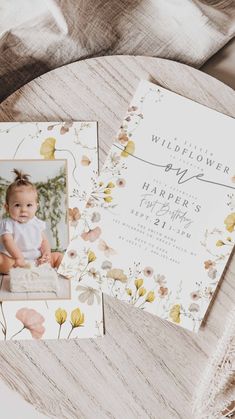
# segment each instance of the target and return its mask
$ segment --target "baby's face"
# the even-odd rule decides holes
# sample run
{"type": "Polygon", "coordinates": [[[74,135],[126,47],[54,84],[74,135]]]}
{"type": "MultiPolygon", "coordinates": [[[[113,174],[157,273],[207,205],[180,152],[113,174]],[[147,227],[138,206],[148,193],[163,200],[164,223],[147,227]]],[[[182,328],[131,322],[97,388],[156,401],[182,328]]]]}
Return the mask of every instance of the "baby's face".
{"type": "Polygon", "coordinates": [[[25,223],[34,217],[37,210],[37,196],[35,191],[29,189],[24,187],[19,188],[10,195],[8,205],[6,205],[6,209],[7,209],[11,218],[21,223],[25,223]]]}

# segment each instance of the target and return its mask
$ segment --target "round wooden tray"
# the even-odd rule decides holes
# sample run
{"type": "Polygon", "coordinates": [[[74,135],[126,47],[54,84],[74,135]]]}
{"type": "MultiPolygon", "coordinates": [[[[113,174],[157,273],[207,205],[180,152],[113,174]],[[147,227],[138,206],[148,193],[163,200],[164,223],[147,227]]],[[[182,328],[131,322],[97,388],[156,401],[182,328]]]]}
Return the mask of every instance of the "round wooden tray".
{"type": "MultiPolygon", "coordinates": [[[[108,297],[104,298],[104,308],[106,332],[104,339],[36,342],[9,342],[0,344],[0,374],[5,381],[46,414],[60,418],[95,418],[162,419],[191,418],[192,397],[206,363],[213,352],[224,327],[227,311],[235,305],[235,284],[234,280],[235,262],[233,258],[205,324],[197,335],[108,297]]],[[[70,64],[50,72],[24,86],[3,102],[0,107],[0,120],[7,121],[98,120],[100,162],[102,163],[124,116],[128,105],[140,79],[147,79],[184,96],[231,116],[235,117],[235,94],[233,90],[209,76],[185,65],[163,59],[144,57],[115,56],[91,59],[70,64]]]]}

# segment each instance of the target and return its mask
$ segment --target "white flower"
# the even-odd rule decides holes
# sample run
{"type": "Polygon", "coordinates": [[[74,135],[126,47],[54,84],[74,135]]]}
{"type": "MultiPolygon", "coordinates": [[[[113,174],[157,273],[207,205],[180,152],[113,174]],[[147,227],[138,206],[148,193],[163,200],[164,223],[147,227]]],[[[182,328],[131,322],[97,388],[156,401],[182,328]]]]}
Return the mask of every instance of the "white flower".
{"type": "Polygon", "coordinates": [[[93,212],[91,219],[91,220],[93,223],[98,222],[99,222],[101,217],[99,213],[97,212],[93,212]]]}
{"type": "Polygon", "coordinates": [[[194,303],[192,303],[189,307],[189,311],[192,312],[198,312],[200,307],[199,306],[198,304],[194,303]]]}
{"type": "Polygon", "coordinates": [[[100,277],[100,275],[98,271],[93,267],[91,267],[87,272],[89,276],[90,276],[94,279],[99,279],[100,277]]]}
{"type": "Polygon", "coordinates": [[[88,305],[93,305],[94,303],[94,302],[95,297],[97,302],[99,305],[101,300],[100,296],[100,292],[99,291],[94,289],[91,287],[87,287],[79,285],[76,288],[77,291],[81,291],[81,292],[78,297],[79,301],[83,303],[87,302],[88,305]]]}
{"type": "Polygon", "coordinates": [[[116,153],[112,153],[110,157],[111,163],[115,164],[119,162],[120,160],[120,156],[116,153]]]}
{"type": "Polygon", "coordinates": [[[162,275],[158,274],[156,278],[155,276],[155,282],[159,284],[161,286],[165,284],[166,283],[166,279],[164,275],[162,275]]]}
{"type": "Polygon", "coordinates": [[[109,261],[105,260],[105,262],[104,260],[101,266],[102,269],[106,270],[107,268],[107,270],[112,268],[112,263],[109,261]]]}
{"type": "Polygon", "coordinates": [[[208,275],[211,279],[215,279],[216,278],[217,270],[214,268],[210,268],[208,271],[208,275]]]}

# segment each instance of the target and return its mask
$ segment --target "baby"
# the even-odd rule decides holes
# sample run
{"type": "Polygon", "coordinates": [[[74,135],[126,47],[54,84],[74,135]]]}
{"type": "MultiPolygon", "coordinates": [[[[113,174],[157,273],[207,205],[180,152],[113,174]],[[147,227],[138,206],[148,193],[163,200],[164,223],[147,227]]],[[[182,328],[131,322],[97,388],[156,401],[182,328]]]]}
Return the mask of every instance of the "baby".
{"type": "Polygon", "coordinates": [[[6,199],[5,208],[9,214],[9,218],[3,219],[0,223],[0,273],[8,273],[10,268],[15,267],[23,267],[27,265],[27,261],[35,261],[37,265],[49,262],[53,268],[58,268],[62,260],[63,255],[58,252],[51,252],[50,245],[45,233],[46,223],[42,221],[35,216],[38,206],[38,194],[35,186],[29,180],[29,176],[15,169],[13,170],[16,176],[14,182],[9,185],[6,192],[6,199]]]}

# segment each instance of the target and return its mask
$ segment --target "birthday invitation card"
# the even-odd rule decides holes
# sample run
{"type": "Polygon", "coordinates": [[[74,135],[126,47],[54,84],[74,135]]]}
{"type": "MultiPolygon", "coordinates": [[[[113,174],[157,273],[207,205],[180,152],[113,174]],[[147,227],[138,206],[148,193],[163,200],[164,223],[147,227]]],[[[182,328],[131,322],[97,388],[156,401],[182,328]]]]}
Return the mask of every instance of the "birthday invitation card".
{"type": "Polygon", "coordinates": [[[73,243],[72,247],[76,250],[78,256],[71,261],[68,252],[72,250],[70,245],[60,266],[61,274],[67,276],[75,271],[80,285],[101,289],[106,293],[136,307],[191,330],[197,331],[200,325],[233,249],[235,237],[235,190],[234,133],[235,123],[233,119],[151,83],[142,80],[133,98],[98,180],[93,182],[93,188],[83,216],[83,230],[73,243]],[[88,248],[93,254],[93,263],[88,263],[87,256],[88,248]]]}
{"type": "MultiPolygon", "coordinates": [[[[69,242],[73,243],[73,239],[79,235],[81,214],[92,188],[92,179],[96,177],[98,168],[97,137],[97,122],[69,122],[15,122],[0,123],[0,140],[2,144],[0,155],[0,328],[0,340],[41,339],[66,339],[102,336],[103,328],[102,295],[100,291],[78,284],[73,275],[66,279],[57,272],[69,242]]],[[[68,259],[73,260],[76,256],[75,252],[71,251],[66,254],[68,259]]],[[[88,251],[87,256],[89,261],[93,261],[93,253],[88,251]]]]}

